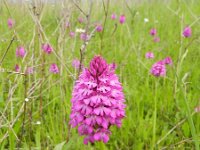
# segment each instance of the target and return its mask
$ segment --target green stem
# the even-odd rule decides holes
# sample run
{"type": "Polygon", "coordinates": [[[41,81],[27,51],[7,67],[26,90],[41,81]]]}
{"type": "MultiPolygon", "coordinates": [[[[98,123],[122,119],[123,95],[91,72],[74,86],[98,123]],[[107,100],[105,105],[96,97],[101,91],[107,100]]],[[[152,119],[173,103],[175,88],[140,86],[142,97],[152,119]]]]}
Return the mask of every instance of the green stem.
{"type": "Polygon", "coordinates": [[[191,131],[192,137],[194,141],[195,147],[196,150],[199,150],[199,144],[198,137],[196,133],[196,131],[192,117],[189,105],[188,106],[188,101],[186,93],[186,85],[184,85],[183,94],[184,92],[184,98],[185,106],[187,109],[187,117],[191,131]]]}

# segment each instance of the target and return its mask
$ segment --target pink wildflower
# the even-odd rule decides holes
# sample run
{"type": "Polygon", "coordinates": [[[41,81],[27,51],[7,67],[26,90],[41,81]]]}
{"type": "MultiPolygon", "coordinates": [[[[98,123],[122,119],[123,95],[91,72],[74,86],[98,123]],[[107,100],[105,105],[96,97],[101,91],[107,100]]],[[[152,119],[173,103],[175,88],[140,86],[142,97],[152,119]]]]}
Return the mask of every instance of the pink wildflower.
{"type": "Polygon", "coordinates": [[[70,37],[73,38],[75,37],[75,32],[72,32],[72,30],[69,34],[70,37]]]}
{"type": "Polygon", "coordinates": [[[154,43],[160,42],[160,38],[158,37],[154,37],[153,41],[156,42],[154,43]]]}
{"type": "Polygon", "coordinates": [[[111,16],[111,19],[114,20],[118,17],[117,16],[114,12],[111,16]]]}
{"type": "Polygon", "coordinates": [[[110,66],[101,56],[95,56],[90,63],[90,67],[84,69],[79,78],[76,82],[74,87],[71,100],[72,104],[70,119],[70,124],[74,127],[78,126],[78,130],[79,134],[85,136],[84,144],[88,144],[88,142],[94,143],[96,141],[102,141],[105,143],[109,141],[109,136],[111,133],[109,129],[111,125],[116,125],[117,127],[121,127],[121,121],[125,116],[125,106],[124,101],[125,103],[124,95],[122,91],[122,87],[117,75],[115,73],[115,69],[110,66]]]}
{"type": "Polygon", "coordinates": [[[150,31],[150,35],[155,36],[157,34],[157,30],[154,28],[153,27],[150,31]]]}
{"type": "Polygon", "coordinates": [[[80,39],[84,41],[90,40],[89,39],[89,35],[85,33],[81,33],[80,35],[80,39]]]}
{"type": "Polygon", "coordinates": [[[24,48],[25,47],[19,46],[21,47],[16,48],[16,57],[20,57],[23,58],[25,56],[26,52],[24,48]]]}
{"type": "Polygon", "coordinates": [[[52,64],[51,65],[49,71],[55,74],[58,74],[59,73],[59,69],[57,65],[54,63],[52,64]]]}
{"type": "Polygon", "coordinates": [[[185,27],[183,33],[182,33],[184,37],[188,38],[189,37],[192,35],[192,29],[188,26],[189,27],[185,27]]]}
{"type": "Polygon", "coordinates": [[[145,55],[146,58],[149,59],[154,58],[154,54],[151,52],[147,52],[145,55]]]}
{"type": "Polygon", "coordinates": [[[119,19],[119,21],[121,24],[125,23],[126,19],[125,15],[121,15],[119,19]]]}
{"type": "Polygon", "coordinates": [[[160,61],[156,62],[156,63],[152,65],[151,72],[151,74],[157,77],[161,76],[165,76],[166,74],[166,68],[163,61],[160,61]]]}
{"type": "Polygon", "coordinates": [[[72,62],[72,66],[76,69],[78,69],[80,65],[80,61],[78,59],[74,59],[72,62]]]}
{"type": "Polygon", "coordinates": [[[67,28],[71,27],[70,26],[70,22],[68,21],[66,21],[65,26],[67,28]]]}
{"type": "Polygon", "coordinates": [[[97,33],[98,32],[102,32],[103,30],[103,26],[101,25],[97,25],[96,28],[97,33]]]}
{"type": "Polygon", "coordinates": [[[171,57],[167,57],[163,60],[165,64],[173,65],[171,64],[173,63],[171,57]]]}
{"type": "Polygon", "coordinates": [[[47,43],[42,45],[42,49],[43,49],[45,53],[50,54],[53,50],[53,49],[50,44],[47,43]]]}
{"type": "Polygon", "coordinates": [[[33,67],[28,67],[26,70],[26,74],[33,74],[34,70],[33,67]]]}
{"type": "Polygon", "coordinates": [[[8,23],[8,27],[11,28],[13,27],[15,23],[13,19],[9,18],[7,22],[8,23]]]}
{"type": "Polygon", "coordinates": [[[16,64],[15,67],[15,72],[19,72],[20,70],[20,68],[18,64],[16,64]]]}
{"type": "Polygon", "coordinates": [[[79,23],[83,23],[84,21],[85,20],[81,17],[79,17],[78,20],[79,23]]]}

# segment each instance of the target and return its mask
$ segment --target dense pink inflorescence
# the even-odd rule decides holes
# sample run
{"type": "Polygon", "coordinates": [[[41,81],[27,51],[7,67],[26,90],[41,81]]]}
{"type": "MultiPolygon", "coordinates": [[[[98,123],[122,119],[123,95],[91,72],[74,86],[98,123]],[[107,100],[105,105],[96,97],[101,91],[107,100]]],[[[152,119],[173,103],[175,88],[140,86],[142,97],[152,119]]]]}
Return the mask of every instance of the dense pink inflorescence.
{"type": "Polygon", "coordinates": [[[19,72],[20,70],[20,68],[18,64],[16,64],[15,67],[15,72],[19,72]]]}
{"type": "Polygon", "coordinates": [[[72,30],[69,34],[70,37],[73,38],[75,37],[75,32],[72,32],[72,30]]]}
{"type": "Polygon", "coordinates": [[[7,22],[9,28],[12,28],[13,27],[15,23],[13,19],[9,18],[7,22]]]}
{"type": "Polygon", "coordinates": [[[55,74],[58,74],[59,73],[59,69],[57,65],[54,63],[52,64],[51,65],[49,69],[49,71],[55,74]]]}
{"type": "Polygon", "coordinates": [[[155,36],[157,34],[157,30],[154,28],[153,27],[150,31],[150,35],[155,36]]]}
{"type": "Polygon", "coordinates": [[[97,25],[96,28],[97,33],[98,32],[102,32],[103,30],[103,26],[101,25],[97,25]]]}
{"type": "Polygon", "coordinates": [[[42,47],[43,51],[48,54],[52,54],[50,53],[54,50],[53,49],[50,44],[46,43],[47,44],[43,44],[42,47]]]}
{"type": "Polygon", "coordinates": [[[183,36],[187,38],[191,36],[192,34],[192,29],[188,26],[189,27],[185,27],[182,34],[183,34],[183,36]]]}
{"type": "Polygon", "coordinates": [[[117,16],[114,12],[111,16],[112,21],[113,20],[117,19],[117,16]]]}
{"type": "Polygon", "coordinates": [[[167,56],[169,57],[167,57],[163,60],[166,65],[172,65],[173,63],[172,59],[170,58],[172,57],[167,56]]]}
{"type": "Polygon", "coordinates": [[[125,15],[121,15],[119,19],[120,24],[121,24],[125,23],[126,19],[125,15]]]}
{"type": "Polygon", "coordinates": [[[72,66],[76,69],[78,69],[80,65],[80,61],[78,59],[74,59],[72,62],[72,66]]]}
{"type": "Polygon", "coordinates": [[[151,52],[147,52],[145,55],[146,58],[149,59],[150,59],[154,58],[154,54],[151,52]]]}
{"type": "Polygon", "coordinates": [[[96,141],[102,141],[105,143],[109,141],[109,136],[111,133],[109,129],[111,125],[115,125],[119,127],[121,126],[121,121],[125,116],[125,106],[124,101],[125,103],[124,95],[122,91],[122,87],[115,72],[115,68],[113,65],[109,65],[101,56],[95,56],[91,62],[89,68],[85,68],[79,78],[76,82],[73,91],[71,100],[72,104],[70,119],[70,124],[74,127],[78,126],[78,130],[79,134],[85,136],[84,140],[84,144],[88,144],[88,142],[94,143],[96,141]]]}
{"type": "Polygon", "coordinates": [[[26,52],[24,47],[20,46],[21,47],[16,48],[16,57],[20,57],[23,58],[25,56],[26,52]]]}
{"type": "Polygon", "coordinates": [[[153,64],[151,70],[151,74],[157,77],[161,76],[165,76],[166,75],[166,71],[165,62],[161,60],[162,61],[159,61],[153,64]]]}

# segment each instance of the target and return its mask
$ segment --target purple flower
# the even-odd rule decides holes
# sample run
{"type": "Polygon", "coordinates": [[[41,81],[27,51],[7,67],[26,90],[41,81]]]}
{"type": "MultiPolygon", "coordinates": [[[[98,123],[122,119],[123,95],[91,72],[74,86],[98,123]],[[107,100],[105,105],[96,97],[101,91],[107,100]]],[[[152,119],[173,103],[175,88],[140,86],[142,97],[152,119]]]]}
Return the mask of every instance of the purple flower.
{"type": "Polygon", "coordinates": [[[57,65],[54,63],[52,64],[51,65],[49,69],[49,71],[55,74],[58,74],[59,73],[59,69],[57,65]]]}
{"type": "Polygon", "coordinates": [[[76,69],[78,69],[80,65],[80,61],[78,59],[74,59],[72,62],[72,66],[76,69]]]}
{"type": "Polygon", "coordinates": [[[97,25],[96,28],[97,33],[98,32],[102,32],[103,30],[103,26],[101,25],[97,25]]]}
{"type": "Polygon", "coordinates": [[[33,74],[34,70],[33,67],[29,67],[27,68],[25,73],[28,74],[33,74]]]}
{"type": "Polygon", "coordinates": [[[52,54],[50,53],[54,50],[53,49],[50,44],[47,43],[42,45],[42,49],[43,49],[45,53],[50,54],[52,54]]]}
{"type": "Polygon", "coordinates": [[[151,71],[151,74],[157,77],[161,76],[165,76],[166,74],[166,68],[163,61],[159,61],[153,64],[150,73],[151,71]]]}
{"type": "Polygon", "coordinates": [[[69,34],[70,37],[73,38],[75,37],[75,32],[72,32],[72,30],[69,34]]]}
{"type": "Polygon", "coordinates": [[[114,20],[118,17],[117,16],[114,12],[111,16],[111,19],[114,20]]]}
{"type": "Polygon", "coordinates": [[[125,100],[121,84],[119,81],[118,77],[115,73],[115,69],[110,65],[100,56],[95,56],[90,63],[90,67],[83,69],[83,71],[76,82],[73,91],[71,100],[72,104],[70,118],[70,124],[74,127],[78,126],[78,133],[85,136],[84,140],[84,144],[88,144],[88,142],[94,143],[96,141],[102,141],[105,143],[109,141],[109,136],[111,133],[109,129],[111,125],[116,125],[117,127],[121,127],[121,121],[125,116],[125,103],[124,105],[125,100]]]}
{"type": "Polygon", "coordinates": [[[173,64],[171,57],[167,57],[163,60],[164,62],[164,63],[168,65],[168,64],[171,65],[173,64]]]}
{"type": "Polygon", "coordinates": [[[15,67],[15,72],[19,72],[20,70],[20,68],[18,64],[16,64],[15,67]]]}
{"type": "Polygon", "coordinates": [[[123,24],[126,20],[126,19],[125,15],[121,15],[119,19],[120,24],[123,24]]]}
{"type": "Polygon", "coordinates": [[[160,38],[158,37],[154,37],[153,41],[156,43],[160,42],[160,38]]]}
{"type": "Polygon", "coordinates": [[[157,34],[157,30],[154,28],[153,27],[150,31],[150,35],[155,36],[157,34]]]}
{"type": "Polygon", "coordinates": [[[79,17],[78,20],[79,23],[83,23],[84,21],[85,20],[81,17],[79,17]]]}
{"type": "Polygon", "coordinates": [[[16,48],[16,57],[20,57],[23,58],[25,56],[26,52],[24,48],[25,47],[19,46],[21,47],[16,48]]]}
{"type": "Polygon", "coordinates": [[[15,23],[13,19],[9,18],[7,22],[8,23],[8,27],[11,28],[13,27],[15,23]]]}
{"type": "Polygon", "coordinates": [[[90,40],[89,39],[89,35],[85,33],[81,33],[80,35],[80,39],[84,41],[90,40]]]}
{"type": "Polygon", "coordinates": [[[183,33],[182,33],[184,37],[188,38],[189,37],[192,35],[192,29],[188,26],[189,27],[185,27],[183,33]]]}
{"type": "Polygon", "coordinates": [[[151,52],[147,52],[145,55],[146,58],[149,59],[154,58],[154,54],[151,52]]]}
{"type": "Polygon", "coordinates": [[[66,21],[65,26],[67,28],[71,27],[70,26],[70,22],[68,21],[66,21]]]}

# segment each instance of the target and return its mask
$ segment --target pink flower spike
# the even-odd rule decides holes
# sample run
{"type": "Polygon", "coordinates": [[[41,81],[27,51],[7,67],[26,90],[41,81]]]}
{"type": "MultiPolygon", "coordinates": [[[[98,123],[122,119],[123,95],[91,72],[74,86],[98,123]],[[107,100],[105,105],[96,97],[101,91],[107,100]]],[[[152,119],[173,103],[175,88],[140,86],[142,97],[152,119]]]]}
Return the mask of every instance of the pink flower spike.
{"type": "Polygon", "coordinates": [[[33,74],[34,70],[33,67],[29,67],[27,68],[25,73],[31,75],[29,74],[33,74]]]}
{"type": "Polygon", "coordinates": [[[80,65],[80,61],[78,59],[74,59],[72,62],[72,66],[76,69],[78,69],[80,65]]]}
{"type": "Polygon", "coordinates": [[[101,25],[97,25],[96,28],[97,33],[98,32],[102,32],[103,30],[103,26],[101,25]]]}
{"type": "Polygon", "coordinates": [[[52,54],[50,53],[54,50],[53,49],[50,44],[46,43],[47,44],[43,44],[42,47],[43,51],[48,54],[52,54]]]}
{"type": "Polygon", "coordinates": [[[156,43],[160,42],[160,38],[158,37],[154,37],[153,41],[156,43]]]}
{"type": "Polygon", "coordinates": [[[151,52],[147,52],[145,55],[146,58],[149,59],[150,59],[154,58],[154,54],[151,52]]]}
{"type": "Polygon", "coordinates": [[[163,61],[159,61],[157,62],[154,64],[153,64],[150,73],[151,71],[151,74],[157,77],[164,76],[166,75],[166,68],[164,64],[163,65],[163,61]]]}
{"type": "Polygon", "coordinates": [[[155,36],[157,34],[157,30],[154,28],[153,27],[150,31],[150,35],[155,36]]]}
{"type": "Polygon", "coordinates": [[[124,102],[125,102],[124,96],[121,84],[115,72],[114,68],[112,64],[108,64],[101,56],[95,56],[91,61],[88,68],[84,68],[74,86],[71,102],[72,102],[71,112],[70,119],[70,124],[74,127],[78,126],[78,131],[79,135],[85,136],[84,140],[84,144],[88,144],[88,142],[93,143],[97,141],[102,141],[106,144],[109,140],[109,135],[111,134],[110,130],[110,126],[115,125],[120,128],[121,124],[121,120],[125,117],[125,106],[124,102]],[[77,114],[81,115],[81,119],[78,119],[77,114]]]}
{"type": "Polygon", "coordinates": [[[65,26],[67,28],[71,27],[70,26],[70,22],[68,21],[66,21],[65,26]]]}
{"type": "Polygon", "coordinates": [[[20,70],[20,68],[18,64],[16,64],[15,67],[15,72],[19,72],[20,70]]]}
{"type": "Polygon", "coordinates": [[[166,65],[172,65],[173,63],[171,57],[167,57],[163,60],[166,65]]]}
{"type": "Polygon", "coordinates": [[[54,63],[52,64],[51,65],[49,71],[55,74],[58,74],[59,73],[59,69],[57,65],[54,63]]]}
{"type": "Polygon", "coordinates": [[[121,24],[125,23],[126,19],[125,15],[121,15],[119,19],[120,24],[121,24]]]}
{"type": "Polygon", "coordinates": [[[81,33],[80,35],[80,39],[84,41],[88,41],[89,39],[89,35],[85,33],[81,33]]]}
{"type": "Polygon", "coordinates": [[[183,33],[182,33],[185,38],[189,38],[192,34],[192,29],[188,26],[189,27],[185,27],[183,33]]]}
{"type": "Polygon", "coordinates": [[[79,16],[78,21],[81,25],[84,21],[85,20],[81,17],[80,18],[79,16]]]}
{"type": "Polygon", "coordinates": [[[70,37],[73,38],[75,37],[75,32],[72,32],[72,30],[69,34],[70,37]]]}
{"type": "Polygon", "coordinates": [[[114,12],[111,16],[112,21],[113,20],[117,19],[117,16],[114,12]]]}
{"type": "Polygon", "coordinates": [[[13,27],[15,23],[13,19],[9,18],[7,22],[8,23],[8,27],[11,28],[13,27]]]}
{"type": "Polygon", "coordinates": [[[25,56],[26,52],[24,48],[25,47],[19,46],[21,47],[16,48],[16,57],[20,57],[23,58],[25,56]]]}

